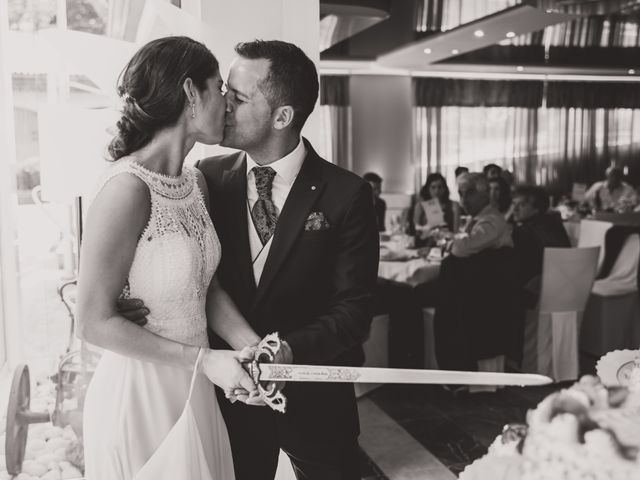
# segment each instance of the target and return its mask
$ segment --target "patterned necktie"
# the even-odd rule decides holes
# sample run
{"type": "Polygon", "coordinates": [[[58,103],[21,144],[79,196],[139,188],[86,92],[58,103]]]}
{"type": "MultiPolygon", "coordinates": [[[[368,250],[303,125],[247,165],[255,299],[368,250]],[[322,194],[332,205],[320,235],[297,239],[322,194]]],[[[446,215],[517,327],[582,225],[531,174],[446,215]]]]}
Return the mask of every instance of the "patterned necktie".
{"type": "Polygon", "coordinates": [[[272,200],[271,196],[273,180],[276,174],[275,170],[268,166],[266,167],[254,167],[252,170],[254,174],[258,198],[254,204],[251,211],[255,227],[258,234],[263,245],[265,245],[274,233],[278,218],[278,211],[272,200]]]}

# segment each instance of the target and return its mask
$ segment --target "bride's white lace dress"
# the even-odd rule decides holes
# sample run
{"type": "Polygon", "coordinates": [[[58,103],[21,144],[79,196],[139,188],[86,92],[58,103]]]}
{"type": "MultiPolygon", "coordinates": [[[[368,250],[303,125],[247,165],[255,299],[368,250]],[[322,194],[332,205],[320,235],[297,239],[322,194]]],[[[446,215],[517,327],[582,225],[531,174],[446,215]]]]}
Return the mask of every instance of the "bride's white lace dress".
{"type": "MultiPolygon", "coordinates": [[[[192,372],[160,364],[146,362],[105,351],[98,365],[87,392],[84,409],[84,436],[86,480],[163,479],[230,479],[234,478],[231,452],[227,432],[211,382],[202,374],[193,375],[193,394],[189,397],[192,372]]],[[[102,185],[118,174],[133,174],[146,183],[151,195],[151,213],[149,222],[138,243],[128,280],[128,296],[142,299],[150,310],[146,328],[164,337],[184,343],[204,347],[208,346],[205,306],[207,289],[220,260],[220,244],[204,204],[194,169],[185,166],[180,177],[169,177],[149,171],[131,160],[123,159],[111,168],[102,185]]]]}

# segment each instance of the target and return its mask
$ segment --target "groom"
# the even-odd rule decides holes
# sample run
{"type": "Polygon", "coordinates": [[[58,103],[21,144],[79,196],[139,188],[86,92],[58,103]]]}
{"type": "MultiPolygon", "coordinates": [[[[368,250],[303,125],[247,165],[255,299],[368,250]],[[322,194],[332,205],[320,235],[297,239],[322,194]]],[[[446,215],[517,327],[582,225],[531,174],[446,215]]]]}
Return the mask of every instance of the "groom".
{"type": "MultiPolygon", "coordinates": [[[[222,244],[222,259],[217,275],[222,285],[260,337],[277,330],[284,340],[287,361],[300,364],[360,365],[364,359],[361,345],[368,333],[372,314],[372,293],[376,283],[379,246],[370,186],[358,177],[320,158],[300,132],[318,97],[318,74],[312,61],[297,47],[284,41],[256,41],[238,44],[228,80],[227,111],[223,145],[243,151],[200,161],[198,165],[208,182],[212,217],[222,244]]],[[[289,401],[286,414],[220,399],[231,441],[237,480],[274,479],[280,447],[289,455],[298,479],[359,479],[358,444],[359,425],[353,385],[334,383],[288,383],[284,391],[289,401]]]]}

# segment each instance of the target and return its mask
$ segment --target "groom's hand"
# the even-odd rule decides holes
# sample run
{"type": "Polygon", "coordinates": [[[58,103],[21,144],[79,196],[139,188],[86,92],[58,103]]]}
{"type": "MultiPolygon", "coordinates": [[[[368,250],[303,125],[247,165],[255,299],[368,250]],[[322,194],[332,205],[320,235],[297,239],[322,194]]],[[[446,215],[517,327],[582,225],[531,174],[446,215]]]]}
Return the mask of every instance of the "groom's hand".
{"type": "Polygon", "coordinates": [[[146,317],[150,312],[148,308],[146,308],[143,301],[139,299],[118,299],[116,306],[118,313],[128,320],[140,326],[144,326],[148,321],[146,317]]]}

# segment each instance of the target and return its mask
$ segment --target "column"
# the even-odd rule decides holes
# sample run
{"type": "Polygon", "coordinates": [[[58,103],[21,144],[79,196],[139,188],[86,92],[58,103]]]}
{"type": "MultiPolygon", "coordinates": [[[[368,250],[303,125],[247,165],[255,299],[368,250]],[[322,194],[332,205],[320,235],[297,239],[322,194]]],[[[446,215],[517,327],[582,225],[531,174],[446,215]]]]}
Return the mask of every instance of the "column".
{"type": "Polygon", "coordinates": [[[19,295],[17,271],[17,255],[15,221],[17,209],[15,162],[15,139],[12,84],[11,72],[8,63],[8,3],[0,0],[0,367],[7,361],[12,368],[21,359],[21,347],[19,321],[19,295]]]}

